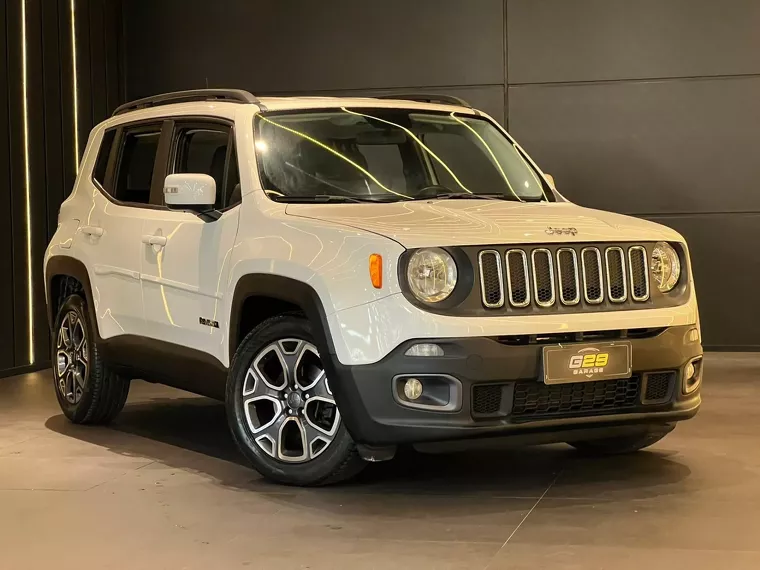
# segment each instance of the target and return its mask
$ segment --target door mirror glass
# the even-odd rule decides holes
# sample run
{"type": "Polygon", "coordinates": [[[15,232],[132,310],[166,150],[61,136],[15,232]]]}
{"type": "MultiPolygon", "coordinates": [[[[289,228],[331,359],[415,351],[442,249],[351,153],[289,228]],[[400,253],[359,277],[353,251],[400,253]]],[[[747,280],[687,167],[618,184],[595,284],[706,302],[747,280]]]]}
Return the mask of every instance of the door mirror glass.
{"type": "Polygon", "coordinates": [[[172,174],[166,177],[164,185],[164,201],[169,208],[186,209],[197,211],[205,211],[213,209],[216,199],[216,182],[210,175],[197,173],[184,173],[182,174],[172,174]]]}
{"type": "Polygon", "coordinates": [[[551,189],[556,191],[556,188],[555,181],[552,175],[547,173],[544,173],[544,177],[547,182],[551,188],[551,189]]]}

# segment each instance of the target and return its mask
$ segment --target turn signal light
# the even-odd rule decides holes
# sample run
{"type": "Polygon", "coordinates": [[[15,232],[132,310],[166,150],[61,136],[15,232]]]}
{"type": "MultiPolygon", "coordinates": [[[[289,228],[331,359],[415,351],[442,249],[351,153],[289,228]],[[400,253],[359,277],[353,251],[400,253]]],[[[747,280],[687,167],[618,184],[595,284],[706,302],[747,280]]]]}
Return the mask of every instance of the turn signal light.
{"type": "Polygon", "coordinates": [[[378,289],[382,288],[382,256],[379,254],[371,254],[369,258],[369,270],[371,281],[373,286],[378,289]]]}

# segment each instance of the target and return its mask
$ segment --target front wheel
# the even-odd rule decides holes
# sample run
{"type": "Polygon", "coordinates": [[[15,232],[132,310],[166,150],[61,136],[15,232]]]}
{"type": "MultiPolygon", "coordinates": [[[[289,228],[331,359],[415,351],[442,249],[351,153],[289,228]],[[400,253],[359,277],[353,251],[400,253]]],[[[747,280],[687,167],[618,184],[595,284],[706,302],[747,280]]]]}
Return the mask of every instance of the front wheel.
{"type": "Polygon", "coordinates": [[[621,455],[635,452],[650,446],[656,443],[665,437],[667,433],[651,433],[600,439],[570,442],[568,443],[583,453],[594,455],[621,455]]]}
{"type": "Polygon", "coordinates": [[[264,322],[246,336],[235,355],[227,384],[226,403],[228,419],[233,436],[242,452],[262,475],[279,483],[306,486],[330,484],[350,478],[361,470],[364,464],[342,420],[330,386],[329,380],[314,342],[309,321],[299,315],[290,314],[274,317],[264,322]]]}

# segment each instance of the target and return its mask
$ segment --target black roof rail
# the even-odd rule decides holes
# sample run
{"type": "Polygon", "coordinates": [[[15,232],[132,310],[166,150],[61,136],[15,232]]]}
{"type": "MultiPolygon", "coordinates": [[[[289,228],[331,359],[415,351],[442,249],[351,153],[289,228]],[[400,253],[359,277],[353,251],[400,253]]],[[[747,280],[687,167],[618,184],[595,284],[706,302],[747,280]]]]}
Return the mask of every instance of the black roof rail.
{"type": "Polygon", "coordinates": [[[266,109],[259,99],[247,91],[236,89],[198,89],[194,90],[181,91],[166,93],[140,99],[126,103],[120,106],[114,111],[112,116],[118,115],[128,112],[162,105],[166,105],[175,103],[199,101],[223,101],[243,103],[249,103],[258,105],[262,111],[266,109]]]}
{"type": "Polygon", "coordinates": [[[410,93],[400,93],[398,94],[387,94],[374,96],[374,98],[383,99],[392,99],[407,100],[419,102],[436,103],[440,103],[471,108],[471,105],[461,98],[449,95],[410,93]]]}

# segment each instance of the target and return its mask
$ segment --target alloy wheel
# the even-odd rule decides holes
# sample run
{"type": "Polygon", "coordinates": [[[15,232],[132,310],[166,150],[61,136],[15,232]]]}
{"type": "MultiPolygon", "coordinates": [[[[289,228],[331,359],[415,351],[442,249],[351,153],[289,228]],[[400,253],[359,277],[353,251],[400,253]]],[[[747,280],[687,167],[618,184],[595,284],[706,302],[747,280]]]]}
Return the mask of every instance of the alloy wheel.
{"type": "Polygon", "coordinates": [[[56,359],[57,387],[64,399],[71,404],[77,404],[81,399],[86,384],[89,366],[88,361],[88,346],[85,326],[77,312],[69,311],[62,320],[58,332],[56,346],[56,359]]]}
{"type": "Polygon", "coordinates": [[[258,447],[268,455],[280,461],[291,463],[303,463],[316,458],[328,448],[335,438],[340,424],[340,416],[319,353],[314,345],[304,340],[291,338],[273,342],[258,352],[247,370],[242,392],[243,406],[248,426],[258,447]]]}

